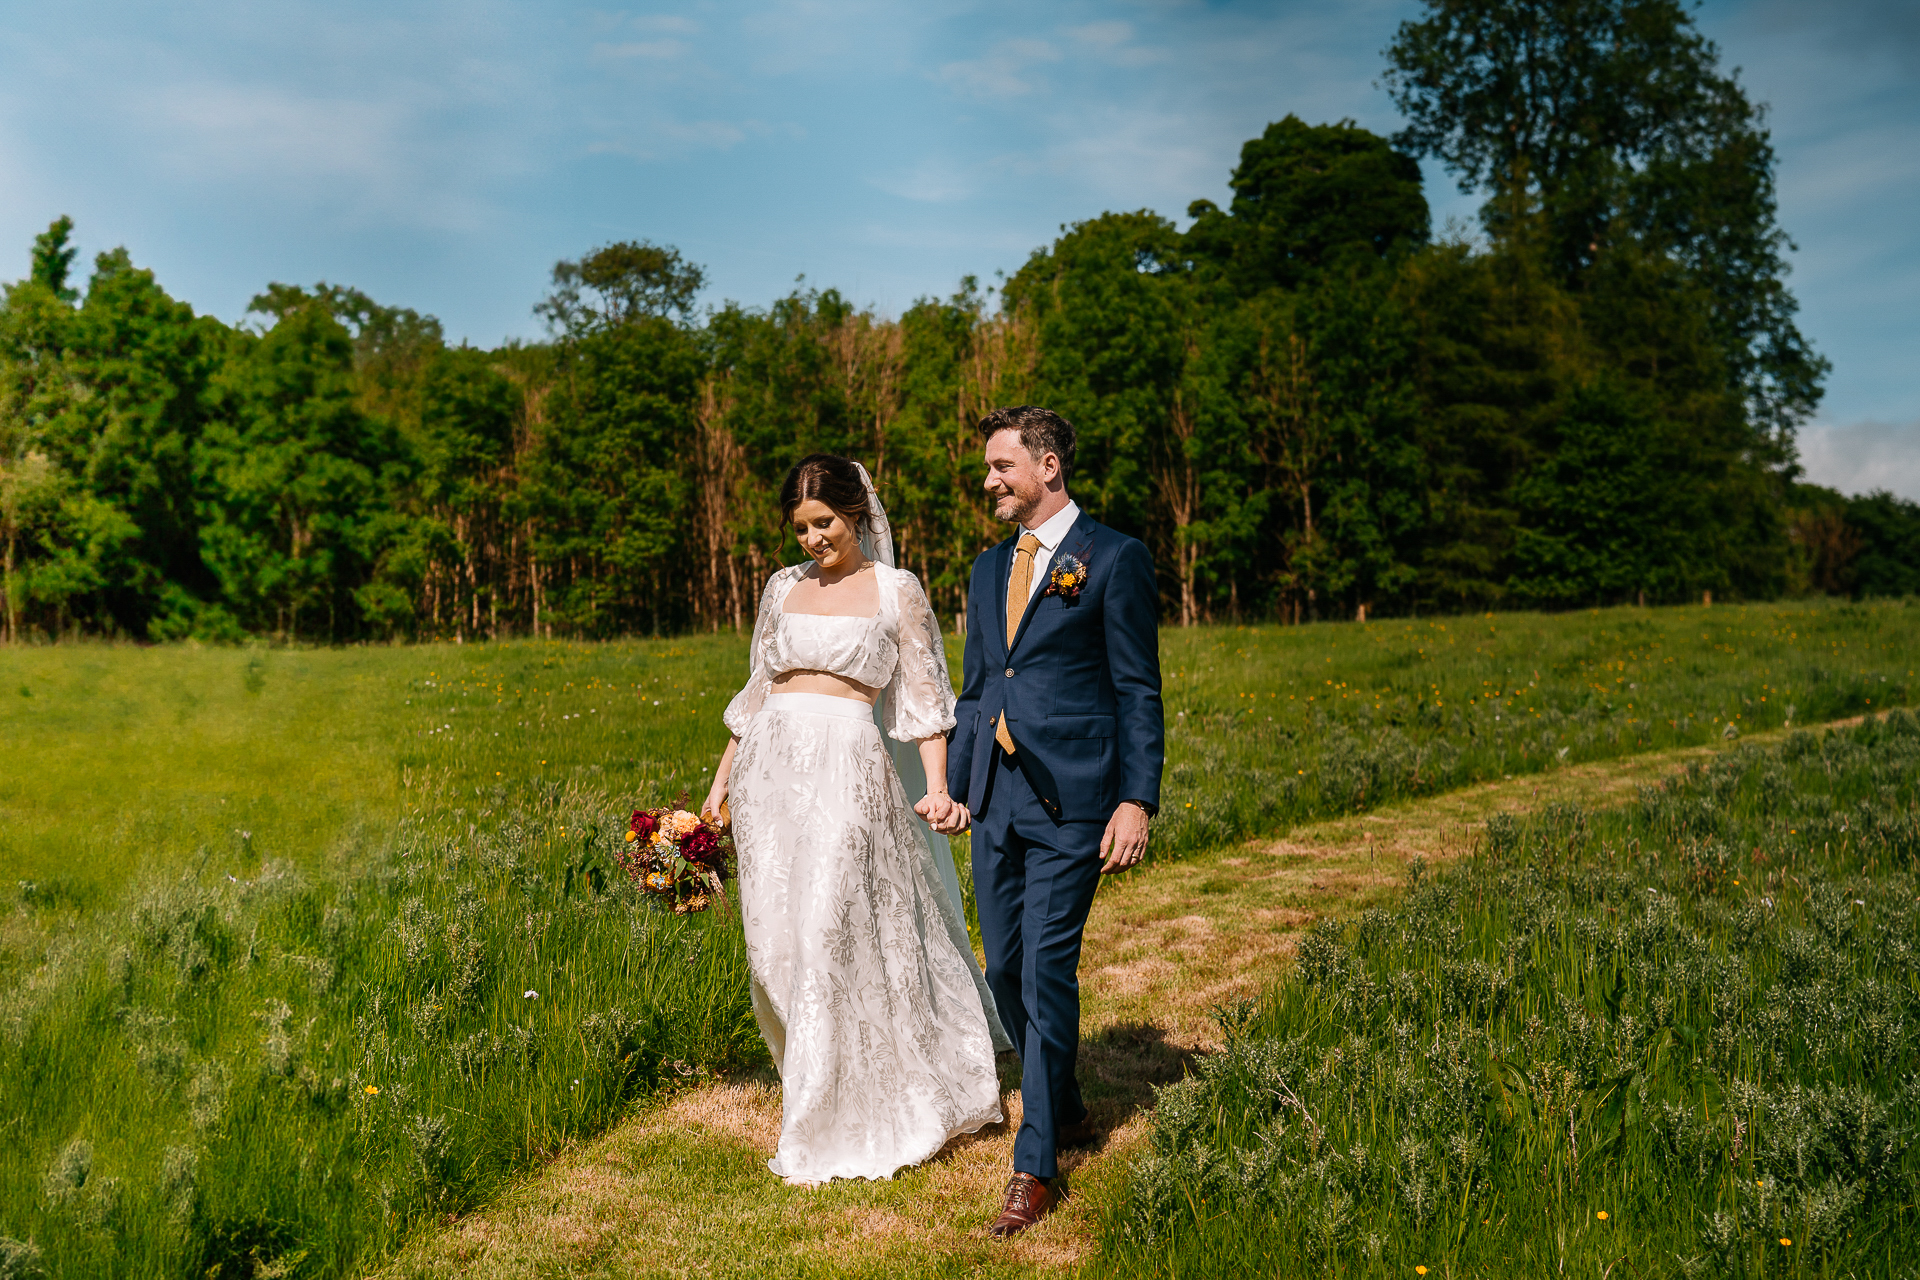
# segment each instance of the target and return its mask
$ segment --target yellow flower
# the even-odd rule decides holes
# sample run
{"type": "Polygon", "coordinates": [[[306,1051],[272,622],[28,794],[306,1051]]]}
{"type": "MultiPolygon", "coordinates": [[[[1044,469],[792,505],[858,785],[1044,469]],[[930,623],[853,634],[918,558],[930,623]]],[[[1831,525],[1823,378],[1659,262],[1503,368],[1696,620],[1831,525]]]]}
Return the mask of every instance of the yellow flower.
{"type": "Polygon", "coordinates": [[[1608,1213],[1603,1210],[1597,1212],[1596,1217],[1600,1220],[1604,1221],[1608,1219],[1608,1213]]]}
{"type": "Polygon", "coordinates": [[[1790,1247],[1792,1243],[1791,1239],[1786,1237],[1781,1237],[1779,1243],[1784,1247],[1790,1247]]]}
{"type": "Polygon", "coordinates": [[[379,1087],[372,1085],[365,1086],[365,1093],[370,1096],[379,1094],[379,1087]]]}
{"type": "Polygon", "coordinates": [[[1423,1275],[1427,1274],[1428,1268],[1423,1265],[1417,1265],[1415,1269],[1416,1275],[1423,1275]]]}
{"type": "Polygon", "coordinates": [[[637,838],[637,833],[631,830],[629,830],[626,834],[625,838],[627,842],[634,842],[637,838]]]}

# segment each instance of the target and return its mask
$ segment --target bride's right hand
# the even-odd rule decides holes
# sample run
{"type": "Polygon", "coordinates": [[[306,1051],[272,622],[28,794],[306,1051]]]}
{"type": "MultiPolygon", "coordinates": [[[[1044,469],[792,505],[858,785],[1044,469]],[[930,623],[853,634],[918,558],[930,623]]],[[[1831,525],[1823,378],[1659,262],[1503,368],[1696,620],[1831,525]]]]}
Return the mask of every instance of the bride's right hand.
{"type": "Polygon", "coordinates": [[[701,808],[699,816],[704,821],[718,825],[721,806],[726,802],[727,788],[717,780],[701,808]]]}

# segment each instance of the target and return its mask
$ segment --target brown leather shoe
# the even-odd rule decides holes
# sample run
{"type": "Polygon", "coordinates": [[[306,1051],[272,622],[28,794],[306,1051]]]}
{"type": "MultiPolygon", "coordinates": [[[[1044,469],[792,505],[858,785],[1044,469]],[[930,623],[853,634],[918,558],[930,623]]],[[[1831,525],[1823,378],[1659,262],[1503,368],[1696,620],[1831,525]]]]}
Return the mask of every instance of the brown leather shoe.
{"type": "Polygon", "coordinates": [[[995,1239],[1007,1239],[1033,1226],[1054,1209],[1058,1199],[1044,1181],[1024,1172],[1015,1172],[1006,1187],[1006,1203],[1003,1212],[989,1227],[988,1235],[995,1239]]]}
{"type": "Polygon", "coordinates": [[[1059,1129],[1056,1134],[1056,1146],[1060,1149],[1077,1149],[1095,1146],[1100,1142],[1102,1136],[1094,1123],[1091,1112],[1084,1118],[1075,1124],[1059,1129]]]}

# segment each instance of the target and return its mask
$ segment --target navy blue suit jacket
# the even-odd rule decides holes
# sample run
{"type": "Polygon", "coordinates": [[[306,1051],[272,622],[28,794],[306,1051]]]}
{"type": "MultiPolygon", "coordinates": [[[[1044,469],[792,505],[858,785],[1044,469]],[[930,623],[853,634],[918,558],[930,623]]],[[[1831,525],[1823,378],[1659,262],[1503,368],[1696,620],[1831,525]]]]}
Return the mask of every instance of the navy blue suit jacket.
{"type": "Polygon", "coordinates": [[[1158,592],[1151,558],[1143,543],[1097,523],[1083,512],[1056,550],[1053,563],[1035,566],[1045,582],[1062,556],[1073,555],[1088,567],[1089,577],[1074,599],[1046,588],[1027,608],[1011,647],[1006,640],[1006,602],[1016,537],[983,552],[972,565],[962,685],[949,752],[949,790],[979,814],[995,750],[993,720],[1004,711],[1024,769],[1049,812],[1057,821],[1107,821],[1121,801],[1136,800],[1157,811],[1164,754],[1164,722],[1158,654],[1158,592]]]}

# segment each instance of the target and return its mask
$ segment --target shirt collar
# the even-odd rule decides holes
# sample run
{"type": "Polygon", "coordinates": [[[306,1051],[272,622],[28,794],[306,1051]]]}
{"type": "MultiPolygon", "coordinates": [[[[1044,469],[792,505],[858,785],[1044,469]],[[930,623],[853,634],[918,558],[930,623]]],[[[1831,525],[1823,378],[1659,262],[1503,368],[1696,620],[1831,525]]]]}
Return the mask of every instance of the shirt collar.
{"type": "Polygon", "coordinates": [[[1066,506],[1038,527],[1029,531],[1040,541],[1042,553],[1050,557],[1082,514],[1077,504],[1070,499],[1066,506]]]}

